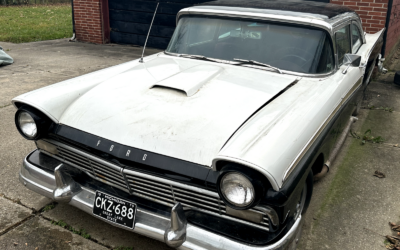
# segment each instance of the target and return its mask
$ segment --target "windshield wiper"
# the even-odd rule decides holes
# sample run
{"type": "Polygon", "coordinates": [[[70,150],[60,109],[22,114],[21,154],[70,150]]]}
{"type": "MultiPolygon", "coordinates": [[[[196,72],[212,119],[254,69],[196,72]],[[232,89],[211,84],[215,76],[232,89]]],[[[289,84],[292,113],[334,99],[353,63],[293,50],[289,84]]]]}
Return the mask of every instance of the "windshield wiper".
{"type": "Polygon", "coordinates": [[[220,63],[228,63],[229,65],[229,61],[218,59],[208,57],[200,55],[183,54],[179,54],[176,56],[181,57],[195,59],[203,60],[208,61],[220,63]]]}
{"type": "Polygon", "coordinates": [[[281,74],[283,73],[279,68],[272,66],[268,64],[262,63],[257,61],[251,60],[241,59],[235,58],[232,60],[240,62],[243,64],[250,64],[254,65],[263,66],[273,69],[277,71],[281,74]]]}

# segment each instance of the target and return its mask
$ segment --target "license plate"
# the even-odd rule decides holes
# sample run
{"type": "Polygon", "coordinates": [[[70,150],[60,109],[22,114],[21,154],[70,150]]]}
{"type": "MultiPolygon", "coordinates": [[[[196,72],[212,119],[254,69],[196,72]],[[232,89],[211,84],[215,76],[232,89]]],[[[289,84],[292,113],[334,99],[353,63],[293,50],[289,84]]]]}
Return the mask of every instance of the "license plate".
{"type": "Polygon", "coordinates": [[[135,224],[136,204],[127,201],[107,194],[99,191],[96,191],[95,199],[93,209],[93,214],[109,221],[128,228],[133,229],[135,224]]]}

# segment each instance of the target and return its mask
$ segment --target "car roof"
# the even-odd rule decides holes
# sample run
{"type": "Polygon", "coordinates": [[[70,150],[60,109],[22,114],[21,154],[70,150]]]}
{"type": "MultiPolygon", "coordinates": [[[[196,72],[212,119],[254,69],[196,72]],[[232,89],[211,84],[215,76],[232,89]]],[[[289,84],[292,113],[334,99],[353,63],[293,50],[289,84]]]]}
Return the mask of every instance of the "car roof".
{"type": "Polygon", "coordinates": [[[347,13],[355,13],[355,11],[345,6],[327,3],[315,2],[310,1],[288,0],[225,0],[218,0],[214,1],[206,2],[198,4],[194,6],[214,6],[225,7],[242,8],[240,9],[247,8],[272,10],[302,13],[310,15],[324,16],[324,19],[330,19],[342,14],[347,13]]]}

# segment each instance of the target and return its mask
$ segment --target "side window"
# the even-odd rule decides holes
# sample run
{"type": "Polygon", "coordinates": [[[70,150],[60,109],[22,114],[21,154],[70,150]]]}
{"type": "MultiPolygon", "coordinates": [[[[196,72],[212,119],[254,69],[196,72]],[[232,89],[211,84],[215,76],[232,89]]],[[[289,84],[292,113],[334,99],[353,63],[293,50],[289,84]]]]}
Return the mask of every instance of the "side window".
{"type": "Polygon", "coordinates": [[[359,28],[353,23],[351,25],[352,44],[352,53],[355,54],[357,53],[362,44],[361,35],[359,28]]]}
{"type": "Polygon", "coordinates": [[[349,25],[346,26],[336,32],[335,36],[337,51],[339,65],[342,65],[343,63],[344,55],[347,53],[351,53],[349,30],[349,25]]]}

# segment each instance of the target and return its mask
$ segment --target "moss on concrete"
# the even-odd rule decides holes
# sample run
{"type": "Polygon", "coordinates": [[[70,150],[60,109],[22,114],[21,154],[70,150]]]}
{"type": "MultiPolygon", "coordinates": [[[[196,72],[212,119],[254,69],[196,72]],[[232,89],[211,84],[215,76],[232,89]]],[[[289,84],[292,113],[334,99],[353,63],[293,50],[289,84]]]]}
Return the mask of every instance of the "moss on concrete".
{"type": "Polygon", "coordinates": [[[317,219],[315,222],[313,229],[315,229],[318,225],[319,218],[331,207],[341,203],[346,200],[351,198],[355,195],[354,190],[351,186],[355,170],[358,171],[358,167],[362,167],[355,164],[360,157],[363,157],[364,151],[364,147],[368,147],[368,145],[362,146],[360,140],[351,138],[347,138],[352,140],[345,157],[341,163],[336,167],[337,171],[329,187],[319,210],[317,214],[317,219]]]}
{"type": "MultiPolygon", "coordinates": [[[[316,230],[318,227],[319,220],[330,211],[332,211],[331,208],[342,203],[347,201],[357,195],[358,192],[354,185],[358,185],[354,181],[357,172],[363,170],[364,166],[359,162],[368,157],[367,155],[373,146],[371,142],[367,142],[364,146],[362,143],[362,139],[351,138],[347,138],[347,140],[351,140],[350,146],[348,148],[342,161],[337,163],[332,167],[337,168],[337,170],[334,177],[329,187],[326,192],[326,194],[316,215],[317,220],[314,223],[312,231],[316,230]]],[[[382,116],[390,116],[391,114],[382,110],[377,110],[372,112],[368,112],[368,114],[361,125],[361,129],[356,133],[362,137],[364,132],[370,129],[374,137],[380,136],[387,137],[387,134],[383,135],[376,132],[382,132],[383,127],[387,126],[387,123],[382,124],[382,116]]]]}

